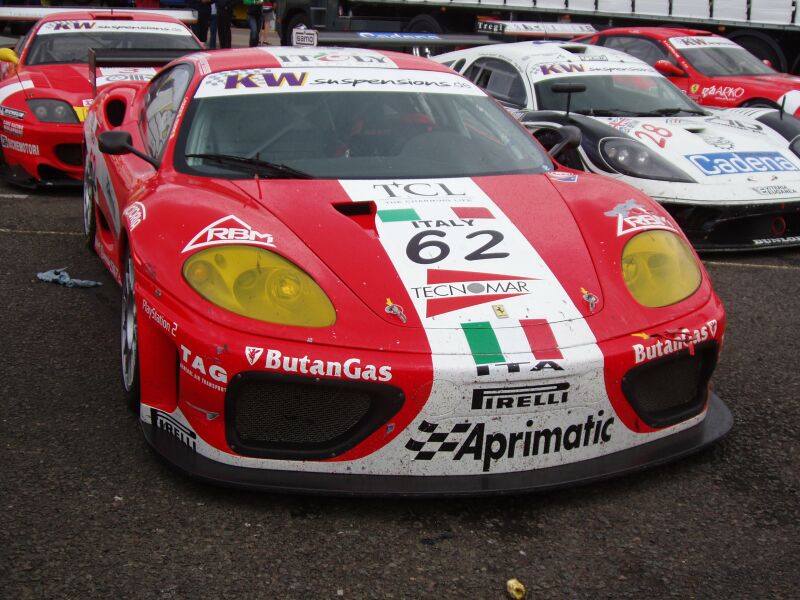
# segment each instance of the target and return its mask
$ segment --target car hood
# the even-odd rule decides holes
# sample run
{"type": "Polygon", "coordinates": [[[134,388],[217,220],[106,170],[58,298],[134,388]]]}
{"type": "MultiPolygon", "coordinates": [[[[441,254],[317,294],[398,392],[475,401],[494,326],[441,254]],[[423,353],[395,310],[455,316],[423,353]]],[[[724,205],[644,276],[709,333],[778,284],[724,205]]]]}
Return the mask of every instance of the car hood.
{"type": "MultiPolygon", "coordinates": [[[[71,103],[75,106],[88,106],[93,98],[92,89],[92,73],[87,64],[60,64],[26,67],[19,72],[19,80],[29,80],[33,87],[28,89],[29,97],[51,97],[55,96],[71,103]]],[[[127,67],[123,68],[98,68],[96,83],[98,89],[110,84],[125,81],[147,81],[155,75],[156,69],[149,67],[127,67]]]]}
{"type": "Polygon", "coordinates": [[[492,323],[495,328],[513,327],[524,321],[562,322],[599,313],[603,306],[599,280],[581,231],[567,203],[546,174],[497,177],[409,180],[285,181],[240,182],[242,187],[285,224],[372,312],[391,323],[417,327],[460,330],[465,323],[492,323]],[[597,297],[591,312],[581,290],[594,293],[597,297]]]}
{"type": "Polygon", "coordinates": [[[644,144],[698,182],[706,185],[741,183],[770,183],[800,180],[800,159],[789,150],[787,142],[780,134],[744,114],[717,110],[710,116],[659,118],[637,117],[593,118],[644,144]]]}

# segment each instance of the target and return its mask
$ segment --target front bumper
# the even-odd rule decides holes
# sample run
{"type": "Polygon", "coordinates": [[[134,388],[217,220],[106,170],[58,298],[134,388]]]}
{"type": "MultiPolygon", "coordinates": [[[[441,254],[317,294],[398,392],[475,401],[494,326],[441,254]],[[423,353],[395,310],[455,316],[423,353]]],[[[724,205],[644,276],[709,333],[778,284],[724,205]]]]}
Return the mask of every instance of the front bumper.
{"type": "Polygon", "coordinates": [[[800,246],[800,200],[765,204],[721,206],[697,205],[671,203],[667,200],[657,199],[679,224],[698,252],[722,251],[745,251],[800,246]]]}
{"type": "Polygon", "coordinates": [[[173,435],[166,434],[149,423],[142,423],[145,438],[159,454],[174,466],[193,477],[206,482],[234,487],[293,493],[353,496],[445,496],[507,494],[547,490],[588,483],[636,472],[679,459],[714,444],[732,429],[733,418],[729,409],[715,394],[711,393],[705,419],[691,428],[646,444],[589,460],[537,470],[508,473],[448,476],[357,475],[257,469],[224,464],[209,459],[193,451],[173,435]]]}
{"type": "Polygon", "coordinates": [[[40,187],[80,186],[83,182],[82,131],[82,124],[63,124],[31,123],[27,120],[21,124],[23,135],[19,136],[9,133],[0,133],[0,144],[2,148],[2,161],[0,161],[0,177],[16,185],[35,188],[40,187]]]}

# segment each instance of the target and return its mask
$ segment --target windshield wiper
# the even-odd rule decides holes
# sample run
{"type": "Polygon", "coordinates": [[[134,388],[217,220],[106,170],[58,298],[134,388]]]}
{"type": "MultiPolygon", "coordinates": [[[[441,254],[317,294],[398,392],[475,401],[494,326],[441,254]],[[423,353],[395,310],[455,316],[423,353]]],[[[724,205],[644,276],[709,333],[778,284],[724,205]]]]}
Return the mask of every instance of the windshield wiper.
{"type": "Polygon", "coordinates": [[[685,113],[699,115],[707,115],[706,111],[688,108],[663,108],[639,114],[642,116],[673,116],[679,113],[685,113]]]}
{"type": "Polygon", "coordinates": [[[572,111],[583,115],[605,117],[622,116],[640,116],[639,112],[613,108],[611,109],[599,109],[589,108],[591,109],[578,110],[572,111]]]}
{"type": "Polygon", "coordinates": [[[274,176],[275,174],[289,176],[286,178],[305,179],[312,179],[313,175],[300,170],[295,169],[286,165],[263,160],[259,158],[215,153],[193,153],[184,155],[187,158],[198,158],[217,162],[226,166],[238,167],[246,171],[260,170],[274,176]]]}

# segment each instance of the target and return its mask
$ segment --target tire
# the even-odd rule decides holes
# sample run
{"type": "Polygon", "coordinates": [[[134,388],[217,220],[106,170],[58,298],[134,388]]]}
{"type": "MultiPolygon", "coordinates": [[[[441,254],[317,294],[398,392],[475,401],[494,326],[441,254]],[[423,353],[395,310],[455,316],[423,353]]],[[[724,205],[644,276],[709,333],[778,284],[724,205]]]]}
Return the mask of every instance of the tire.
{"type": "Polygon", "coordinates": [[[740,45],[757,57],[762,60],[766,59],[770,61],[774,69],[781,72],[785,72],[787,68],[787,60],[781,48],[769,37],[762,33],[754,31],[735,31],[728,37],[733,41],[740,45]]]}
{"type": "Polygon", "coordinates": [[[778,104],[772,101],[767,99],[758,98],[756,99],[752,99],[745,102],[740,107],[747,108],[766,108],[777,109],[781,107],[778,104]]]}
{"type": "Polygon", "coordinates": [[[139,363],[138,354],[138,330],[136,309],[134,267],[129,248],[125,253],[122,275],[122,291],[120,333],[120,350],[122,374],[123,393],[127,406],[138,415],[140,399],[139,363]]]}
{"type": "Polygon", "coordinates": [[[84,230],[85,242],[86,246],[90,251],[94,252],[94,248],[96,233],[96,190],[94,176],[94,168],[90,162],[86,161],[84,172],[83,195],[84,230]]]}
{"type": "Polygon", "coordinates": [[[412,18],[403,31],[415,33],[434,33],[438,34],[444,32],[442,25],[432,16],[428,14],[419,14],[412,18]]]}
{"type": "Polygon", "coordinates": [[[281,40],[282,45],[287,46],[292,46],[292,30],[302,25],[307,28],[311,28],[310,18],[305,13],[301,12],[295,14],[289,21],[281,40]]]}

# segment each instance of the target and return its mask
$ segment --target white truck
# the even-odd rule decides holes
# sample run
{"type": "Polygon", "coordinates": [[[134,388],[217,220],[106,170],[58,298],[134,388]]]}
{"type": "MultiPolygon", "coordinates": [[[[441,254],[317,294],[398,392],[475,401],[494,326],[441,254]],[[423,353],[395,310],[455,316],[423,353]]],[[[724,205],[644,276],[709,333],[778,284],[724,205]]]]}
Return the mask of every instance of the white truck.
{"type": "Polygon", "coordinates": [[[474,31],[479,18],[528,21],[571,21],[592,24],[599,29],[615,26],[665,26],[711,30],[731,38],[760,58],[769,60],[776,69],[800,74],[800,0],[276,0],[276,27],[284,44],[289,44],[292,30],[299,26],[325,31],[356,31],[462,33],[474,31]]]}

